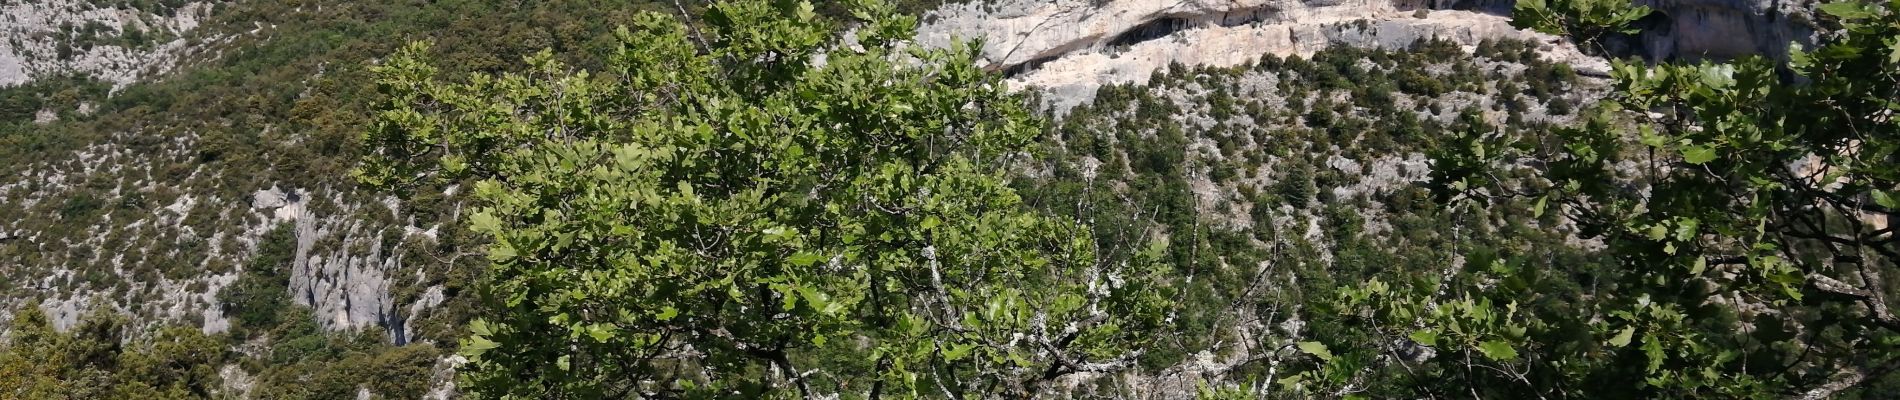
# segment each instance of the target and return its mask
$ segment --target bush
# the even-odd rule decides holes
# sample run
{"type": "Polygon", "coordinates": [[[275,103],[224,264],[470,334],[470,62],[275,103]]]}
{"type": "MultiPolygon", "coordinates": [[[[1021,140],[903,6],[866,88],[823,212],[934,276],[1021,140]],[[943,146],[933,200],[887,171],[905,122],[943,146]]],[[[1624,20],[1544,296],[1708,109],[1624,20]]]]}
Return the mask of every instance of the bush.
{"type": "Polygon", "coordinates": [[[1287,170],[1286,174],[1275,184],[1277,194],[1280,199],[1297,209],[1303,209],[1308,207],[1317,190],[1314,178],[1314,168],[1309,164],[1301,163],[1287,170]]]}
{"type": "Polygon", "coordinates": [[[248,335],[275,328],[283,321],[284,310],[292,304],[288,289],[289,269],[295,253],[296,241],[293,224],[280,225],[261,238],[258,251],[236,281],[221,291],[218,296],[226,316],[232,317],[235,330],[248,335]]]}

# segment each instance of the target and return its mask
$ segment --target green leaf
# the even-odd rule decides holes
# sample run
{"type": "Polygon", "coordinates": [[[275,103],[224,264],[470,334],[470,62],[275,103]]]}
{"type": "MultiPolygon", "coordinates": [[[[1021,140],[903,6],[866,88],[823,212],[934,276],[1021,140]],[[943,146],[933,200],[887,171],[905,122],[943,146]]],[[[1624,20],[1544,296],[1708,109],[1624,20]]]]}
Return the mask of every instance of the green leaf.
{"type": "Polygon", "coordinates": [[[942,354],[946,361],[958,361],[968,356],[975,347],[974,345],[957,343],[952,343],[946,348],[942,349],[942,354]]]}
{"type": "Polygon", "coordinates": [[[670,306],[664,306],[660,313],[655,316],[659,321],[669,321],[676,317],[680,312],[674,307],[670,306]]]}
{"type": "Polygon", "coordinates": [[[1652,373],[1660,369],[1665,357],[1662,346],[1657,338],[1653,335],[1646,335],[1644,339],[1644,344],[1642,347],[1647,357],[1648,362],[1647,371],[1652,373]]]}
{"type": "Polygon", "coordinates": [[[1657,223],[1649,227],[1647,231],[1647,236],[1650,240],[1657,241],[1663,240],[1664,238],[1668,237],[1668,231],[1667,226],[1661,223],[1657,223]]]}
{"type": "Polygon", "coordinates": [[[1548,196],[1543,196],[1538,198],[1537,202],[1533,206],[1532,210],[1533,214],[1533,218],[1540,218],[1545,213],[1547,205],[1548,196]]]}
{"type": "Polygon", "coordinates": [[[1151,239],[1144,253],[1150,255],[1159,256],[1165,254],[1170,244],[1168,240],[1157,237],[1158,238],[1151,239]]]}
{"type": "Polygon", "coordinates": [[[488,339],[482,336],[472,336],[463,343],[460,354],[466,357],[474,358],[492,349],[498,348],[499,344],[488,339]]]}
{"type": "Polygon", "coordinates": [[[501,221],[486,209],[475,214],[470,217],[470,229],[478,233],[495,234],[501,232],[501,221]]]}
{"type": "Polygon", "coordinates": [[[1825,13],[1846,20],[1864,19],[1874,16],[1874,11],[1869,8],[1866,4],[1853,0],[1847,0],[1823,4],[1815,7],[1825,13]]]}
{"type": "Polygon", "coordinates": [[[1887,62],[1890,64],[1900,64],[1900,41],[1893,38],[1889,38],[1888,48],[1889,46],[1889,54],[1887,62]]]}
{"type": "Polygon", "coordinates": [[[783,241],[798,236],[798,231],[776,226],[761,230],[761,233],[765,235],[766,242],[770,243],[783,241]]]}
{"type": "Polygon", "coordinates": [[[1871,196],[1875,203],[1882,207],[1890,209],[1900,209],[1900,199],[1896,199],[1891,193],[1883,190],[1873,190],[1871,196]]]}
{"type": "Polygon", "coordinates": [[[1814,59],[1812,54],[1797,44],[1789,46],[1789,62],[1790,66],[1794,67],[1798,70],[1807,68],[1813,64],[1814,59]]]}
{"type": "Polygon", "coordinates": [[[1696,238],[1699,232],[1700,220],[1695,218],[1679,218],[1676,223],[1675,241],[1688,242],[1696,238]]]}
{"type": "Polygon", "coordinates": [[[1623,329],[1615,336],[1609,340],[1608,345],[1615,347],[1623,347],[1629,345],[1635,330],[1634,325],[1623,329]]]}
{"type": "Polygon", "coordinates": [[[796,13],[794,15],[800,21],[805,21],[813,19],[815,16],[814,8],[813,4],[808,1],[799,1],[797,5],[796,13]]]}
{"type": "Polygon", "coordinates": [[[506,241],[497,241],[490,246],[488,255],[490,260],[496,262],[506,262],[517,258],[518,254],[514,246],[506,241]]]}
{"type": "Polygon", "coordinates": [[[1301,352],[1315,356],[1324,361],[1332,361],[1335,356],[1331,353],[1326,345],[1315,341],[1297,342],[1297,347],[1301,352]]]}
{"type": "Polygon", "coordinates": [[[795,266],[804,267],[809,266],[825,258],[822,255],[801,252],[794,255],[787,260],[795,266]]]}
{"type": "Polygon", "coordinates": [[[1436,346],[1439,335],[1437,332],[1427,329],[1422,329],[1412,332],[1409,336],[1411,340],[1421,345],[1428,346],[1436,346]]]}
{"type": "Polygon", "coordinates": [[[1706,163],[1716,158],[1716,153],[1714,149],[1706,146],[1685,146],[1682,150],[1684,161],[1689,163],[1698,165],[1706,163]]]}
{"type": "Polygon", "coordinates": [[[610,340],[615,336],[615,332],[609,326],[598,324],[588,326],[587,332],[596,342],[605,343],[610,340]]]}
{"type": "Polygon", "coordinates": [[[682,180],[677,183],[677,190],[682,197],[688,199],[693,199],[696,197],[692,185],[687,181],[682,180]]]}
{"type": "Polygon", "coordinates": [[[1518,358],[1518,353],[1509,343],[1498,340],[1489,340],[1479,344],[1478,350],[1488,358],[1500,361],[1508,361],[1518,358]]]}
{"type": "Polygon", "coordinates": [[[769,286],[776,292],[782,300],[781,307],[781,311],[791,311],[796,309],[799,296],[797,289],[789,285],[778,283],[773,283],[769,286]]]}
{"type": "Polygon", "coordinates": [[[1304,376],[1300,374],[1292,374],[1275,381],[1279,386],[1286,387],[1295,387],[1301,384],[1304,380],[1304,376]]]}
{"type": "Polygon", "coordinates": [[[842,308],[841,306],[832,302],[830,296],[823,292],[809,286],[805,286],[800,288],[799,292],[806,302],[814,309],[821,313],[828,314],[834,313],[842,308]]]}
{"type": "Polygon", "coordinates": [[[1721,89],[1733,86],[1736,82],[1733,76],[1734,70],[1733,66],[1726,64],[1718,64],[1699,67],[1702,83],[1710,88],[1717,89],[1721,89]]]}
{"type": "Polygon", "coordinates": [[[1648,147],[1661,149],[1669,143],[1669,138],[1663,135],[1657,134],[1651,126],[1642,124],[1639,128],[1640,142],[1648,147]]]}

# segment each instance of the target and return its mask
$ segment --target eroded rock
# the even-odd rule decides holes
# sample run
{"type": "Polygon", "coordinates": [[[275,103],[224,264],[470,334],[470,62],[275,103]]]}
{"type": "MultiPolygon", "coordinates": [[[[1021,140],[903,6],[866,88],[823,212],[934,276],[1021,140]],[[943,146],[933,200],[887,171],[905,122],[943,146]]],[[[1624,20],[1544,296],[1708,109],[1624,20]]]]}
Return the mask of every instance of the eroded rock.
{"type": "MultiPolygon", "coordinates": [[[[1400,50],[1424,38],[1450,40],[1471,49],[1486,39],[1515,39],[1542,43],[1538,53],[1551,61],[1569,64],[1583,75],[1607,75],[1608,62],[1585,54],[1561,38],[1511,27],[1512,0],[1195,0],[1173,1],[1133,0],[1004,0],[944,6],[926,19],[932,22],[919,31],[921,44],[946,47],[953,39],[981,39],[985,44],[980,55],[987,68],[1006,72],[1014,84],[1040,87],[1058,110],[1089,100],[1102,84],[1144,83],[1155,72],[1173,64],[1222,67],[1254,61],[1264,54],[1305,56],[1334,45],[1400,50]]],[[[1756,54],[1784,58],[1790,43],[1812,43],[1811,1],[1733,0],[1638,0],[1657,11],[1640,23],[1642,35],[1610,41],[1611,52],[1637,53],[1655,59],[1730,58],[1756,54]]]]}

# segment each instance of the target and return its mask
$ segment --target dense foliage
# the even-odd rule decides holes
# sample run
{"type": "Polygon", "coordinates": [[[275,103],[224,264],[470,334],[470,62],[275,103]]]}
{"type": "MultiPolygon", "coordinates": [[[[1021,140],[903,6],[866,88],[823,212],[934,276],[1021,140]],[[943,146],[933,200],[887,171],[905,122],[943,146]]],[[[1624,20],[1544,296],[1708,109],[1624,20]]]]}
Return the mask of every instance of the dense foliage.
{"type": "Polygon", "coordinates": [[[740,1],[713,4],[702,31],[663,14],[637,15],[598,74],[570,71],[547,56],[529,57],[529,73],[471,76],[466,83],[442,83],[414,46],[377,68],[389,102],[365,140],[375,151],[358,177],[369,183],[397,187],[475,179],[470,228],[491,238],[485,297],[491,300],[463,347],[469,389],[486,396],[549,397],[859,395],[1030,395],[1069,374],[1111,372],[1130,366],[1161,320],[1167,303],[1149,282],[1166,270],[1146,265],[1106,265],[1096,258],[1087,226],[1030,212],[1007,185],[1007,171],[1040,129],[1020,98],[975,64],[975,48],[925,49],[900,44],[913,36],[915,20],[874,1],[858,6],[855,34],[843,35],[807,3],[740,1]]]}
{"type": "Polygon", "coordinates": [[[259,273],[246,274],[220,294],[220,300],[233,317],[234,333],[209,335],[195,327],[167,326],[145,328],[129,323],[122,312],[99,307],[64,332],[57,331],[39,304],[30,304],[15,314],[5,342],[0,342],[0,397],[26,399],[191,399],[244,397],[275,399],[311,399],[352,398],[362,391],[390,398],[418,398],[435,383],[434,375],[441,352],[431,345],[390,346],[388,337],[378,330],[355,333],[323,333],[308,307],[293,305],[283,281],[292,239],[287,228],[272,233],[248,268],[259,273]],[[226,382],[226,376],[237,376],[242,382],[226,382]]]}
{"type": "Polygon", "coordinates": [[[215,370],[217,361],[223,359],[227,350],[221,343],[191,328],[168,328],[139,340],[130,340],[123,318],[109,312],[97,312],[67,332],[56,332],[44,313],[35,305],[16,314],[11,324],[7,346],[0,348],[0,394],[8,398],[33,399],[92,399],[125,398],[174,399],[207,398],[218,391],[220,381],[215,370]]]}
{"type": "MultiPolygon", "coordinates": [[[[1589,121],[1540,135],[1463,135],[1440,154],[1440,192],[1460,207],[1506,198],[1528,198],[1604,243],[1619,268],[1603,276],[1593,306],[1575,308],[1572,320],[1591,321],[1605,349],[1530,366],[1560,370],[1590,365],[1581,371],[1631,382],[1642,396],[1775,397],[1793,395],[1818,398],[1893,390],[1899,359],[1889,356],[1900,339],[1900,321],[1889,312],[1897,287],[1883,277],[1895,274],[1900,248],[1891,226],[1900,203],[1894,200],[1898,125],[1892,118],[1900,73],[1900,15],[1893,5],[1848,1],[1820,6],[1834,35],[1815,49],[1795,50],[1785,66],[1758,57],[1719,63],[1614,66],[1615,89],[1589,121]],[[1498,179],[1497,170],[1529,171],[1534,179],[1498,179]]],[[[1570,21],[1614,30],[1634,17],[1570,21]]],[[[1548,20],[1528,20],[1526,25],[1555,32],[1574,32],[1548,20]]],[[[1561,345],[1575,340],[1533,336],[1536,341],[1561,345]]]]}
{"type": "MultiPolygon", "coordinates": [[[[1618,63],[1603,82],[1539,58],[1539,42],[1482,42],[1472,54],[1450,42],[1422,41],[1402,52],[1337,48],[1228,68],[1169,67],[1140,84],[1106,85],[1085,106],[1042,113],[976,65],[972,48],[918,49],[906,44],[923,0],[890,5],[741,0],[724,3],[261,0],[223,3],[187,41],[200,48],[176,74],[121,88],[82,77],[44,79],[0,91],[0,173],[39,178],[0,189],[1,259],[0,294],[53,301],[94,293],[91,315],[56,331],[58,305],[21,304],[0,348],[0,397],[11,398],[417,398],[448,383],[452,350],[468,356],[460,388],[477,397],[1120,397],[1196,393],[1207,398],[1424,398],[1879,397],[1900,388],[1894,232],[1900,22],[1893,5],[1849,0],[1820,7],[1823,43],[1782,60],[1650,65],[1618,63]],[[331,333],[293,286],[300,252],[371,251],[372,244],[405,260],[391,287],[402,327],[331,333]],[[310,215],[344,215],[355,241],[224,207],[266,187],[311,189],[310,215]],[[220,334],[156,320],[169,307],[221,311],[231,328],[220,334]],[[402,197],[383,213],[382,193],[339,180],[361,161],[356,178],[402,197]],[[447,301],[406,320],[427,287],[447,301]]],[[[1519,1],[1515,23],[1566,37],[1608,55],[1650,11],[1613,0],[1519,1]]],[[[96,46],[148,47],[173,35],[80,24],[56,32],[66,51],[96,46]]],[[[135,0],[100,7],[172,13],[180,2],[135,0]]]]}
{"type": "MultiPolygon", "coordinates": [[[[1540,60],[1530,42],[1483,42],[1472,55],[1449,42],[1423,40],[1404,52],[1334,48],[1306,57],[1262,57],[1259,62],[1236,68],[1173,68],[1141,85],[1105,86],[1091,104],[1068,111],[1048,136],[1047,176],[1024,185],[1025,195],[1052,212],[1079,212],[1097,223],[1098,239],[1108,249],[1122,236],[1165,238],[1166,259],[1185,272],[1180,315],[1148,362],[1159,375],[1191,370],[1207,396],[1366,397],[1525,396],[1517,377],[1487,371],[1522,367],[1526,359],[1560,357],[1574,349],[1535,347],[1526,336],[1578,333],[1577,325],[1528,323],[1566,320],[1606,261],[1572,239],[1573,232],[1536,213],[1531,202],[1500,202],[1482,213],[1451,213],[1434,203],[1424,181],[1430,169],[1422,154],[1455,132],[1496,132],[1527,135],[1571,118],[1563,107],[1600,91],[1565,67],[1540,60]]],[[[1119,396],[1192,389],[1176,385],[1107,392],[1119,396]]],[[[1607,380],[1570,385],[1603,385],[1607,380]]]]}

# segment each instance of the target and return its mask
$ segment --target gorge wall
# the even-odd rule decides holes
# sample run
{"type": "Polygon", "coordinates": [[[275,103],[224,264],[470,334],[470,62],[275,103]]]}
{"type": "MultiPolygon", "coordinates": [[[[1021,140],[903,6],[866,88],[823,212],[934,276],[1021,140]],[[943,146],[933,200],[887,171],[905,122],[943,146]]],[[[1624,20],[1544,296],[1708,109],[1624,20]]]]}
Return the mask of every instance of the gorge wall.
{"type": "Polygon", "coordinates": [[[1630,51],[1636,51],[1654,60],[1672,60],[1729,59],[1756,55],[1785,60],[1791,43],[1810,45],[1816,40],[1814,7],[1819,2],[1812,0],[1638,0],[1636,4],[1648,6],[1657,11],[1639,25],[1643,30],[1638,43],[1627,44],[1630,51]]]}
{"type": "MultiPolygon", "coordinates": [[[[919,39],[927,45],[942,46],[957,38],[983,40],[983,62],[1010,75],[1014,84],[1043,87],[1054,105],[1061,109],[1089,98],[1100,84],[1144,83],[1152,73],[1171,64],[1229,66],[1252,61],[1263,55],[1307,55],[1335,44],[1396,50],[1424,38],[1450,39],[1469,48],[1486,39],[1518,39],[1546,43],[1539,52],[1553,61],[1569,63],[1585,74],[1605,74],[1607,63],[1556,37],[1513,28],[1508,17],[1514,0],[1061,0],[1057,1],[1003,0],[945,6],[927,17],[919,39]]],[[[1640,23],[1642,35],[1611,42],[1612,51],[1635,53],[1654,60],[1740,57],[1753,54],[1785,57],[1789,43],[1813,41],[1811,2],[1768,0],[1640,0],[1656,11],[1640,23]]]]}

